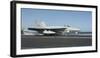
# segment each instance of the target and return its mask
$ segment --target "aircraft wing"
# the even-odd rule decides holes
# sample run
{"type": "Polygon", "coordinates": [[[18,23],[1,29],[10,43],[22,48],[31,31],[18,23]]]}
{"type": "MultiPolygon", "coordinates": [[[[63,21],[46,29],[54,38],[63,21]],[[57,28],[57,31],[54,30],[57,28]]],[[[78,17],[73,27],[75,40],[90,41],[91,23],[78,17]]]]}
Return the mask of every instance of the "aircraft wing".
{"type": "Polygon", "coordinates": [[[45,30],[48,30],[56,32],[61,32],[65,30],[67,28],[28,28],[28,30],[33,30],[37,31],[41,33],[45,30]]]}

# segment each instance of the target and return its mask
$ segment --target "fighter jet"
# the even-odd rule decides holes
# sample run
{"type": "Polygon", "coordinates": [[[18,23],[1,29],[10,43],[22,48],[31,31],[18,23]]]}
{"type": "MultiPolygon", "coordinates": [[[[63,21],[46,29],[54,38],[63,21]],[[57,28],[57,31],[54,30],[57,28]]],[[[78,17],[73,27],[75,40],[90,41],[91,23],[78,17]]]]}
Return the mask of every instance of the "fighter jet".
{"type": "Polygon", "coordinates": [[[75,28],[74,28],[68,25],[60,26],[49,26],[43,21],[35,21],[35,23],[34,27],[27,28],[29,29],[27,30],[32,30],[36,31],[41,34],[44,35],[64,35],[64,33],[68,33],[73,32],[77,34],[80,30],[81,29],[75,28]]]}

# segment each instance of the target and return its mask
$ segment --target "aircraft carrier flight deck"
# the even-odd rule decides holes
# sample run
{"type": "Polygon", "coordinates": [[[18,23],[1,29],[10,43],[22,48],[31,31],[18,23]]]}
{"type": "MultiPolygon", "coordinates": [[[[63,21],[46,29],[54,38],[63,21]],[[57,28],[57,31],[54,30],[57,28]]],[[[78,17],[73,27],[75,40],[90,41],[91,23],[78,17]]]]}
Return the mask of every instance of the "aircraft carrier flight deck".
{"type": "Polygon", "coordinates": [[[85,35],[80,35],[82,34],[76,35],[68,35],[64,36],[66,35],[58,36],[49,36],[41,35],[43,36],[37,35],[22,35],[21,38],[21,49],[27,49],[40,48],[50,48],[63,47],[74,47],[87,46],[92,46],[92,34],[90,34],[90,32],[88,36],[86,32],[85,35]]]}

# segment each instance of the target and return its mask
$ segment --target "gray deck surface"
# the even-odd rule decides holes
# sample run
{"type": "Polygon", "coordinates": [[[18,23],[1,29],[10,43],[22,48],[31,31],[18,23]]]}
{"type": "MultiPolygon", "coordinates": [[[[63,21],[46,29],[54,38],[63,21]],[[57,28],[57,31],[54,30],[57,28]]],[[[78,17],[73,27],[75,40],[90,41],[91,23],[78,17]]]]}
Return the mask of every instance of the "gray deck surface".
{"type": "Polygon", "coordinates": [[[27,49],[40,48],[50,48],[63,47],[73,47],[76,46],[74,47],[85,46],[92,46],[92,36],[90,35],[77,35],[63,36],[41,36],[27,35],[22,35],[21,38],[22,36],[21,41],[21,49],[27,49]]]}

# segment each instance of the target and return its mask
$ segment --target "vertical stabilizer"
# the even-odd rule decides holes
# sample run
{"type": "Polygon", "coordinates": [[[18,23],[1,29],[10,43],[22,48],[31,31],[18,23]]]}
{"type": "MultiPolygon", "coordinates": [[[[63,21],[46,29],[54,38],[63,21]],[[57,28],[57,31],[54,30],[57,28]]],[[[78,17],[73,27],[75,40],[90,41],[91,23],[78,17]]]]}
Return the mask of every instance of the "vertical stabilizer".
{"type": "Polygon", "coordinates": [[[45,22],[44,21],[36,20],[35,23],[35,27],[40,28],[45,28],[47,26],[45,22]]]}

